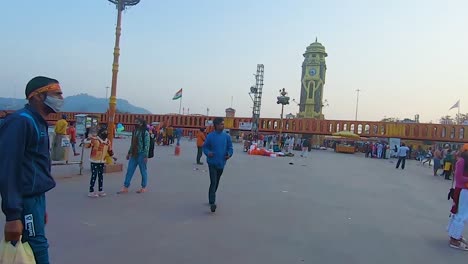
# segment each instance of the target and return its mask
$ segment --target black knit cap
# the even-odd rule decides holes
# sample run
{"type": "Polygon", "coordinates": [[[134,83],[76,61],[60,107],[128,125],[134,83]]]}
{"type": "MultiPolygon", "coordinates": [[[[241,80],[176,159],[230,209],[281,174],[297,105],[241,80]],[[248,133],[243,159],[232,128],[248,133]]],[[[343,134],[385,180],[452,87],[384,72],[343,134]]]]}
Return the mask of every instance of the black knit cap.
{"type": "Polygon", "coordinates": [[[60,83],[57,80],[46,77],[40,76],[36,77],[34,77],[34,78],[30,80],[26,86],[25,92],[26,98],[33,92],[45,86],[56,83],[60,83]]]}
{"type": "Polygon", "coordinates": [[[105,127],[103,127],[99,129],[98,134],[99,135],[103,134],[105,131],[107,134],[107,128],[105,127]]]}

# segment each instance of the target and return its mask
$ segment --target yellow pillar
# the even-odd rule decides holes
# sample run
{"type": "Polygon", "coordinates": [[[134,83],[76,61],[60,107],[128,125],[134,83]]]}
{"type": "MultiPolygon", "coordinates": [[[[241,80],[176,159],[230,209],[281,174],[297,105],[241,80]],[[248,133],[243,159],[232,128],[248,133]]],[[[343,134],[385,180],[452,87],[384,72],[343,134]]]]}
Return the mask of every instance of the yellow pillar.
{"type": "Polygon", "coordinates": [[[109,101],[108,118],[108,137],[112,144],[115,135],[115,118],[117,98],[116,96],[117,88],[117,81],[119,66],[120,46],[119,48],[121,32],[122,10],[122,5],[120,0],[117,7],[118,12],[117,15],[116,38],[115,40],[114,55],[112,71],[112,75],[111,94],[109,101]]]}

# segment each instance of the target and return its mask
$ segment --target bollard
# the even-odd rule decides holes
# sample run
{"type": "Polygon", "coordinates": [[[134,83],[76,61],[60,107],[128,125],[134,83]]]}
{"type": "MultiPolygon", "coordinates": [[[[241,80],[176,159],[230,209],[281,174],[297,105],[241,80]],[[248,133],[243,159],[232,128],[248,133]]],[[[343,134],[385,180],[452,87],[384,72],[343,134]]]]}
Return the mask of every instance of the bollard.
{"type": "Polygon", "coordinates": [[[175,150],[175,156],[180,156],[180,154],[181,150],[180,145],[176,145],[175,150]]]}

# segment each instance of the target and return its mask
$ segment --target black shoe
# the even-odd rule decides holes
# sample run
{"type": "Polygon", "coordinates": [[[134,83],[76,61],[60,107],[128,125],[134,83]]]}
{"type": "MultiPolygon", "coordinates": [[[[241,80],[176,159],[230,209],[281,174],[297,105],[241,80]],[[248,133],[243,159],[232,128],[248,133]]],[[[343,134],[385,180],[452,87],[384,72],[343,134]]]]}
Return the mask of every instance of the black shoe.
{"type": "Polygon", "coordinates": [[[214,212],[216,211],[217,207],[217,205],[215,204],[211,204],[210,207],[211,212],[215,213],[214,212]]]}
{"type": "Polygon", "coordinates": [[[205,163],[201,162],[197,162],[197,165],[203,165],[205,163]]]}

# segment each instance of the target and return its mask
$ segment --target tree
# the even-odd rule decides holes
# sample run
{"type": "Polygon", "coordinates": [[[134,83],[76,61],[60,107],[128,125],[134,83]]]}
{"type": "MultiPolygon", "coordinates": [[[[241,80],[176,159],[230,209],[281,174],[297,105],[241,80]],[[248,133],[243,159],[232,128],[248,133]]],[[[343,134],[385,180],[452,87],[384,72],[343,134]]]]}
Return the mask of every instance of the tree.
{"type": "Polygon", "coordinates": [[[462,124],[466,121],[468,121],[468,113],[464,114],[460,113],[461,114],[457,114],[455,118],[456,125],[457,124],[462,124]]]}
{"type": "Polygon", "coordinates": [[[451,116],[447,115],[440,118],[440,124],[445,124],[447,125],[454,124],[454,120],[451,116]]]}
{"type": "Polygon", "coordinates": [[[399,120],[398,118],[390,117],[386,118],[388,117],[386,117],[382,119],[381,122],[398,122],[399,120]]]}

